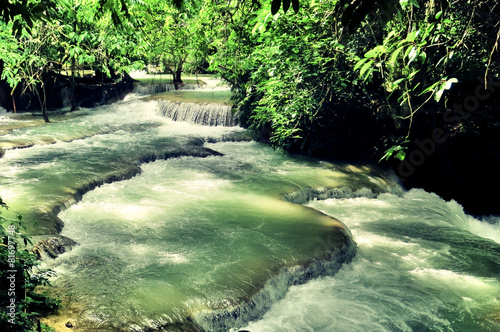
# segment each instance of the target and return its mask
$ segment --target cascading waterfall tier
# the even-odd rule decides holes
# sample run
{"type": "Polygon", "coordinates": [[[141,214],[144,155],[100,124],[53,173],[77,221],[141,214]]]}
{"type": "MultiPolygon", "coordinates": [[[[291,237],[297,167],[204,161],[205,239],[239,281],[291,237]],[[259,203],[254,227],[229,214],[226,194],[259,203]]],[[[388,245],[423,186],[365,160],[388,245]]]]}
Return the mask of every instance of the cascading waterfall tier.
{"type": "MultiPolygon", "coordinates": [[[[134,85],[132,92],[134,94],[142,96],[156,94],[164,92],[177,90],[175,85],[172,83],[154,83],[144,84],[138,83],[134,85]]],[[[200,88],[200,85],[194,84],[183,84],[182,87],[183,90],[194,90],[200,88]]]]}
{"type": "Polygon", "coordinates": [[[318,239],[318,253],[321,252],[319,256],[301,264],[290,268],[283,269],[274,277],[267,281],[264,287],[249,299],[234,307],[221,310],[209,311],[205,311],[195,316],[195,320],[200,327],[205,331],[237,331],[248,323],[253,320],[261,319],[274,303],[276,303],[284,297],[291,286],[302,285],[313,279],[325,276],[331,276],[336,274],[344,264],[350,263],[355,256],[357,247],[347,229],[337,234],[338,238],[332,238],[330,234],[326,240],[318,239]]]}
{"type": "Polygon", "coordinates": [[[38,221],[31,229],[38,235],[52,237],[40,250],[52,257],[44,262],[58,274],[52,282],[71,304],[45,322],[56,327],[71,321],[75,332],[94,331],[236,331],[240,329],[252,331],[404,331],[427,330],[454,331],[500,331],[499,223],[494,217],[488,224],[465,215],[459,205],[422,191],[404,193],[393,177],[373,166],[336,164],[280,153],[269,146],[235,139],[246,132],[228,119],[229,105],[186,101],[195,92],[187,91],[162,97],[185,99],[148,102],[138,99],[110,106],[57,115],[48,126],[36,118],[0,117],[1,146],[7,149],[0,161],[1,196],[28,221],[38,221]],[[217,126],[194,125],[187,122],[217,126]]]}
{"type": "Polygon", "coordinates": [[[174,121],[180,121],[209,126],[224,126],[229,127],[238,125],[238,115],[232,112],[231,106],[213,103],[199,103],[175,101],[163,100],[159,100],[157,110],[159,115],[169,118],[174,121]]]}

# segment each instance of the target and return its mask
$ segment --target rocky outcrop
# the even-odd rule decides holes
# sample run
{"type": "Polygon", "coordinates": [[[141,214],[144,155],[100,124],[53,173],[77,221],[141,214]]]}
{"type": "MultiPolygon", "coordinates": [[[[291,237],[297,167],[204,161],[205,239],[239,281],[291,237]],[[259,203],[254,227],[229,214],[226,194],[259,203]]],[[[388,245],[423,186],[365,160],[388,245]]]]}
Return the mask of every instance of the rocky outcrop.
{"type": "Polygon", "coordinates": [[[58,256],[73,249],[78,243],[71,239],[60,235],[56,237],[51,237],[40,241],[33,247],[32,252],[36,254],[39,259],[44,259],[49,258],[54,259],[58,256]]]}
{"type": "MultiPolygon", "coordinates": [[[[133,90],[135,81],[127,75],[123,76],[121,80],[117,81],[108,78],[88,77],[76,77],[74,89],[70,77],[53,72],[45,73],[43,78],[46,97],[47,109],[58,109],[70,106],[90,108],[118,101],[124,98],[127,94],[133,90]]],[[[0,81],[0,106],[9,111],[23,112],[26,111],[36,111],[40,109],[40,105],[38,100],[34,93],[24,90],[22,82],[18,88],[14,90],[14,94],[10,96],[11,89],[4,81],[0,81]]]]}

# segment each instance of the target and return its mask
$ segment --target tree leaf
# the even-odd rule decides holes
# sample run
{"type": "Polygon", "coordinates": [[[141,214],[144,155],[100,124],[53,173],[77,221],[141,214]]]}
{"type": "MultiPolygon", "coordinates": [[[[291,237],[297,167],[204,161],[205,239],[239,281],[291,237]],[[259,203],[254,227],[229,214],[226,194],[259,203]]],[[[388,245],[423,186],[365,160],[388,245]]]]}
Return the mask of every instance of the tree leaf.
{"type": "Polygon", "coordinates": [[[392,83],[392,87],[393,89],[399,86],[399,84],[407,79],[408,78],[401,78],[397,80],[392,83]]]}
{"type": "Polygon", "coordinates": [[[443,84],[442,88],[446,90],[449,90],[451,87],[453,83],[458,83],[458,79],[454,78],[452,78],[448,80],[443,84]]]}
{"type": "Polygon", "coordinates": [[[365,58],[358,60],[359,61],[355,64],[354,68],[354,72],[355,71],[362,66],[365,62],[369,60],[369,58],[365,58]]]}
{"type": "Polygon", "coordinates": [[[401,46],[393,52],[390,58],[390,62],[391,62],[395,63],[399,54],[404,47],[405,46],[401,46]]]}
{"type": "Polygon", "coordinates": [[[406,155],[405,151],[401,150],[400,151],[399,150],[395,156],[395,158],[401,161],[403,161],[405,159],[406,155]]]}
{"type": "Polygon", "coordinates": [[[424,64],[426,62],[427,56],[426,52],[422,51],[421,51],[418,57],[421,64],[424,64]]]}
{"type": "Polygon", "coordinates": [[[410,42],[414,42],[417,36],[419,31],[413,31],[415,32],[411,32],[406,38],[406,41],[410,42]]]}
{"type": "Polygon", "coordinates": [[[405,2],[409,3],[414,6],[418,8],[420,8],[420,5],[417,0],[409,0],[405,1],[405,2]]]}
{"type": "MultiPolygon", "coordinates": [[[[369,61],[361,68],[360,72],[360,76],[362,77],[366,75],[365,74],[372,66],[374,62],[375,61],[369,61]]],[[[364,79],[365,81],[368,78],[370,73],[368,73],[364,79]]]]}
{"type": "Polygon", "coordinates": [[[441,89],[437,91],[434,97],[435,101],[438,102],[439,102],[441,98],[443,93],[444,93],[444,89],[441,88],[441,89]]]}
{"type": "Polygon", "coordinates": [[[374,50],[376,49],[373,49],[365,53],[364,57],[367,58],[372,58],[377,56],[378,55],[376,51],[374,50]]]}

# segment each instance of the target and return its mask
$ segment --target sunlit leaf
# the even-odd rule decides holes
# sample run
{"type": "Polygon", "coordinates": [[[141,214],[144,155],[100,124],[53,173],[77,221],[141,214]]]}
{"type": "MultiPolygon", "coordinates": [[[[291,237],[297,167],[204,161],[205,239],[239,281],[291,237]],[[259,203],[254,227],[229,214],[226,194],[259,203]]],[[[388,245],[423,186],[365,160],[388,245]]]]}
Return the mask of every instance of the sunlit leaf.
{"type": "Polygon", "coordinates": [[[404,46],[400,46],[402,47],[397,48],[392,54],[390,58],[390,62],[391,62],[395,63],[399,54],[401,51],[402,49],[403,51],[404,46]]]}
{"type": "Polygon", "coordinates": [[[401,150],[396,153],[395,158],[401,161],[403,161],[405,159],[406,155],[405,151],[401,150]]]}
{"type": "Polygon", "coordinates": [[[407,36],[406,41],[410,42],[414,42],[418,34],[418,31],[413,31],[415,32],[412,32],[407,36]]]}
{"type": "MultiPolygon", "coordinates": [[[[362,77],[366,75],[364,74],[371,68],[372,68],[374,62],[373,61],[369,61],[361,68],[360,72],[360,76],[362,77]]],[[[369,76],[369,72],[364,79],[366,80],[369,76]]]]}
{"type": "Polygon", "coordinates": [[[435,94],[434,98],[436,102],[439,102],[444,92],[444,89],[439,89],[435,94]]]}
{"type": "Polygon", "coordinates": [[[369,58],[364,58],[362,59],[361,59],[356,63],[354,67],[354,71],[358,70],[365,62],[369,60],[369,58]]]}

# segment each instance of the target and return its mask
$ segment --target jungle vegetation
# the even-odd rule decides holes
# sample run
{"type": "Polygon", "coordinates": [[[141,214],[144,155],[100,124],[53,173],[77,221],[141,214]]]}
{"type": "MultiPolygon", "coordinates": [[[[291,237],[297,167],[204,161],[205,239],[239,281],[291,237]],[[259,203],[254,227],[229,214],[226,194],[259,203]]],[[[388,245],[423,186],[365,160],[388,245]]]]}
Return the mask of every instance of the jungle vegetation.
{"type": "Polygon", "coordinates": [[[191,0],[168,2],[156,0],[10,0],[0,8],[0,76],[12,87],[10,93],[31,91],[44,114],[46,110],[45,74],[50,71],[62,71],[73,77],[86,69],[94,72],[97,77],[116,77],[121,73],[136,69],[157,68],[172,75],[174,83],[182,84],[182,72],[205,72],[216,73],[230,84],[234,93],[235,107],[244,114],[245,124],[268,136],[271,143],[292,151],[312,154],[336,151],[349,154],[356,146],[339,147],[338,138],[357,137],[357,132],[375,136],[376,156],[387,158],[393,156],[403,161],[416,115],[431,110],[445,111],[474,91],[478,76],[483,77],[483,89],[488,90],[487,82],[498,80],[499,70],[498,51],[500,11],[498,2],[489,0],[451,1],[445,0],[418,1],[414,0],[345,1],[289,0],[260,1],[256,0],[219,1],[191,0]]]}
{"type": "MultiPolygon", "coordinates": [[[[47,121],[47,85],[51,72],[61,73],[72,79],[90,71],[98,79],[118,79],[125,73],[135,70],[158,70],[171,74],[175,84],[182,86],[182,73],[212,73],[218,75],[229,84],[233,92],[234,109],[240,112],[244,125],[259,132],[261,139],[288,151],[327,158],[370,158],[401,167],[406,160],[408,167],[420,163],[413,151],[420,151],[419,157],[439,148],[439,144],[452,137],[459,145],[484,156],[492,152],[498,157],[498,140],[493,139],[500,125],[500,66],[498,45],[500,38],[500,6],[497,0],[352,0],[173,0],[9,0],[0,3],[0,77],[9,91],[0,91],[0,100],[14,94],[30,93],[47,121]]],[[[29,256],[24,259],[28,270],[33,264],[29,256]]]]}
{"type": "Polygon", "coordinates": [[[49,296],[42,291],[43,287],[49,285],[48,278],[52,272],[38,269],[39,262],[35,254],[30,251],[31,239],[24,234],[25,227],[22,216],[18,213],[9,210],[8,205],[0,198],[0,236],[2,240],[0,244],[0,301],[2,309],[0,313],[0,325],[3,331],[43,331],[48,332],[54,330],[37,320],[42,315],[59,308],[59,301],[49,296]]]}

